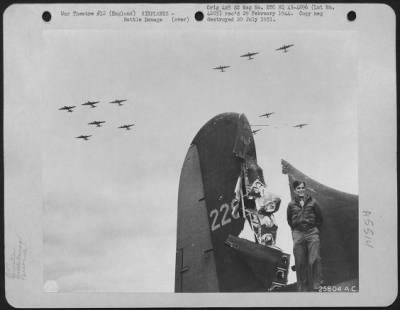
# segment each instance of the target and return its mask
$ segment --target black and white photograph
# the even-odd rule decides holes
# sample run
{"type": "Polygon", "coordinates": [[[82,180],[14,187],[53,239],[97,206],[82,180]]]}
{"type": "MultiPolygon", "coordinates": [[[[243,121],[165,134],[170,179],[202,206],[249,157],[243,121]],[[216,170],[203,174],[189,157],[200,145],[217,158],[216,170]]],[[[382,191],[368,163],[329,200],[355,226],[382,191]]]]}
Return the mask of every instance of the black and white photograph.
{"type": "MultiPolygon", "coordinates": [[[[228,293],[228,305],[240,298],[238,293],[256,293],[257,306],[270,299],[277,306],[295,305],[279,303],[291,296],[306,300],[312,295],[323,305],[336,293],[335,301],[353,304],[368,292],[365,277],[373,256],[385,249],[382,230],[392,231],[396,214],[392,184],[370,201],[364,183],[377,184],[376,176],[393,180],[391,159],[365,169],[376,161],[385,142],[394,151],[395,105],[393,72],[385,71],[394,60],[388,57],[375,58],[363,66],[368,56],[361,30],[355,26],[363,12],[346,6],[235,4],[159,5],[155,4],[81,5],[65,4],[31,9],[16,6],[8,8],[5,19],[34,12],[41,25],[17,33],[5,32],[5,113],[5,187],[6,285],[12,293],[23,283],[35,284],[34,293],[45,297],[27,305],[57,302],[57,296],[63,296],[62,306],[94,305],[77,299],[70,304],[65,300],[77,294],[100,294],[111,298],[111,293],[138,293],[145,302],[122,305],[157,305],[167,292],[167,304],[192,305],[190,296],[199,302],[203,293],[228,293]],[[374,78],[388,88],[374,90],[365,70],[373,71],[375,60],[384,70],[374,78]],[[33,48],[13,53],[25,32],[36,27],[39,35],[23,43],[33,48]],[[365,125],[373,119],[377,122],[370,126],[386,126],[387,140],[369,134],[365,125]],[[372,102],[365,111],[364,103],[383,94],[387,109],[382,112],[372,102]],[[141,293],[151,293],[161,297],[151,300],[141,293]],[[374,203],[386,194],[381,206],[374,203]]],[[[364,11],[382,18],[391,15],[388,8],[364,11]]],[[[214,296],[202,305],[226,305],[214,296]]]]}
{"type": "Polygon", "coordinates": [[[47,90],[43,96],[43,154],[44,288],[65,291],[97,290],[106,291],[170,291],[175,273],[175,291],[267,291],[274,285],[298,283],[298,276],[304,277],[300,290],[311,281],[318,281],[309,289],[321,290],[323,275],[306,276],[308,267],[321,274],[325,262],[329,285],[344,285],[343,289],[358,290],[357,113],[357,75],[356,48],[352,36],[344,34],[320,35],[308,33],[282,34],[255,33],[229,34],[207,33],[185,38],[183,33],[133,35],[89,32],[46,33],[47,90]],[[238,200],[237,210],[256,211],[244,251],[251,251],[253,243],[279,250],[286,254],[280,275],[275,252],[273,262],[265,258],[242,257],[226,246],[228,235],[238,236],[247,219],[234,210],[233,198],[238,200]],[[296,164],[324,185],[353,194],[342,194],[309,185],[304,176],[282,174],[281,158],[296,164]],[[301,181],[307,189],[303,207],[297,204],[297,195],[290,194],[294,181],[301,181]],[[270,200],[263,192],[273,192],[277,199],[268,211],[270,200]],[[235,186],[237,182],[244,186],[235,197],[235,186]],[[296,260],[296,273],[290,269],[296,260]],[[176,262],[174,254],[177,237],[176,262]],[[139,275],[140,281],[131,281],[139,275]],[[292,248],[299,252],[297,258],[292,248]],[[184,161],[188,147],[190,152],[184,161]]]}

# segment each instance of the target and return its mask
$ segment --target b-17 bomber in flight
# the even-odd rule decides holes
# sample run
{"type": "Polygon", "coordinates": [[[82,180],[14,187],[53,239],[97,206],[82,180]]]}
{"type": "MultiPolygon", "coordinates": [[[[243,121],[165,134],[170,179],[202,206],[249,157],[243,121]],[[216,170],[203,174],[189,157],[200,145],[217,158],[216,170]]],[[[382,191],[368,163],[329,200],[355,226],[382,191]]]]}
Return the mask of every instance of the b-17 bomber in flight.
{"type": "Polygon", "coordinates": [[[249,53],[239,56],[242,57],[249,57],[248,60],[255,59],[251,57],[260,53],[256,52],[251,52],[253,53],[247,52],[249,53]]]}
{"type": "Polygon", "coordinates": [[[130,126],[131,127],[135,125],[136,124],[130,124],[128,125],[123,125],[118,127],[118,128],[122,128],[127,130],[131,130],[130,126]]]}
{"type": "Polygon", "coordinates": [[[261,115],[258,117],[263,117],[264,116],[268,118],[270,118],[268,117],[275,113],[276,112],[269,112],[271,113],[266,113],[262,115],[261,115]]]}
{"type": "Polygon", "coordinates": [[[225,72],[224,69],[231,67],[229,66],[219,66],[212,69],[217,70],[221,70],[221,72],[225,72]]]}
{"type": "Polygon", "coordinates": [[[92,125],[96,125],[96,127],[101,127],[101,124],[106,122],[104,121],[94,121],[87,124],[92,125]]]}
{"type": "Polygon", "coordinates": [[[83,105],[90,106],[91,108],[95,108],[97,103],[99,103],[99,101],[94,101],[90,102],[92,101],[88,101],[82,104],[83,105]]]}
{"type": "Polygon", "coordinates": [[[127,101],[126,99],[118,100],[119,99],[112,101],[109,103],[115,104],[115,103],[119,105],[119,106],[123,106],[122,105],[121,103],[127,101]]]}
{"type": "Polygon", "coordinates": [[[292,127],[294,127],[301,128],[308,125],[309,124],[304,123],[303,124],[299,124],[292,127]]]}
{"type": "Polygon", "coordinates": [[[278,52],[278,50],[282,50],[286,53],[288,48],[289,48],[293,46],[294,46],[294,44],[290,44],[288,45],[284,45],[281,47],[276,49],[278,52]]]}
{"type": "Polygon", "coordinates": [[[91,138],[91,135],[81,135],[75,138],[86,140],[84,141],[87,141],[90,136],[91,138]]]}
{"type": "Polygon", "coordinates": [[[73,112],[73,109],[77,106],[65,106],[61,108],[58,109],[61,110],[68,110],[68,112],[73,112]]]}

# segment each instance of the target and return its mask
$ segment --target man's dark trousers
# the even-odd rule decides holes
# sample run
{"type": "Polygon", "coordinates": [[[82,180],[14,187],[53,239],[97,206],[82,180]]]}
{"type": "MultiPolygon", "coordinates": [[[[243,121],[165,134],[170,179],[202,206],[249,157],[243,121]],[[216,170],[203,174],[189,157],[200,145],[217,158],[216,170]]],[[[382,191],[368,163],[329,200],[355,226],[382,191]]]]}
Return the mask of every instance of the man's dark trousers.
{"type": "Polygon", "coordinates": [[[292,232],[294,250],[293,248],[295,261],[298,291],[312,291],[318,289],[321,284],[322,274],[320,251],[320,246],[319,231],[317,227],[314,227],[304,231],[302,231],[295,229],[292,232]]]}

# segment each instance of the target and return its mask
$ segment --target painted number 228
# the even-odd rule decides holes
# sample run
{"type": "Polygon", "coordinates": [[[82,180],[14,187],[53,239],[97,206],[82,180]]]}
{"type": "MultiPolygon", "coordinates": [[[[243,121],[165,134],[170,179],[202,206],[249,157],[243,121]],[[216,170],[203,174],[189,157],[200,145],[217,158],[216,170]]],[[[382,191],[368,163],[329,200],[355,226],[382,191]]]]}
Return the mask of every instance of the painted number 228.
{"type": "MultiPolygon", "coordinates": [[[[214,209],[211,211],[209,215],[212,220],[211,227],[211,231],[214,231],[227,224],[231,222],[231,219],[229,215],[231,213],[231,209],[228,203],[223,203],[220,207],[218,212],[218,209],[214,209]],[[220,213],[222,214],[222,218],[220,223],[218,223],[218,218],[220,213]]],[[[234,214],[236,215],[232,215],[235,219],[239,218],[239,214],[234,214]]]]}

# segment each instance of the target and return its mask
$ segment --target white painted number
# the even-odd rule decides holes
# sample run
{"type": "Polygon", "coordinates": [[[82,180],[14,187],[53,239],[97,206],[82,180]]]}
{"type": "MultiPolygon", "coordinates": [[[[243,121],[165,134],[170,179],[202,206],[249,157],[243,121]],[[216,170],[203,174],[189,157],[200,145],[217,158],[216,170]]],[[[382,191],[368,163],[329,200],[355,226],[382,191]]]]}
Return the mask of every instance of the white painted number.
{"type": "MultiPolygon", "coordinates": [[[[227,203],[225,203],[220,206],[219,210],[217,209],[213,209],[210,213],[209,215],[212,223],[211,224],[211,231],[214,231],[225,225],[229,224],[232,220],[230,216],[232,210],[231,206],[227,203]],[[220,213],[222,213],[222,218],[221,223],[218,223],[218,218],[220,213]]],[[[231,215],[234,219],[238,219],[240,217],[239,212],[237,212],[231,215]]],[[[231,204],[233,208],[236,204],[239,205],[238,201],[235,202],[233,200],[231,204]]]]}
{"type": "Polygon", "coordinates": [[[227,203],[223,204],[220,208],[221,213],[223,209],[225,209],[225,213],[223,214],[222,223],[221,222],[222,226],[223,226],[231,222],[231,220],[228,216],[228,212],[230,208],[228,204],[227,203]]]}
{"type": "Polygon", "coordinates": [[[236,210],[237,211],[232,213],[232,217],[235,219],[239,219],[240,215],[237,209],[238,209],[239,205],[239,201],[235,199],[233,199],[231,203],[231,206],[232,210],[236,210]]]}
{"type": "Polygon", "coordinates": [[[213,231],[219,228],[220,226],[220,224],[216,224],[216,222],[218,215],[218,210],[215,209],[210,212],[210,217],[214,220],[212,221],[211,230],[213,231]],[[213,214],[216,216],[213,218],[213,214]]]}

